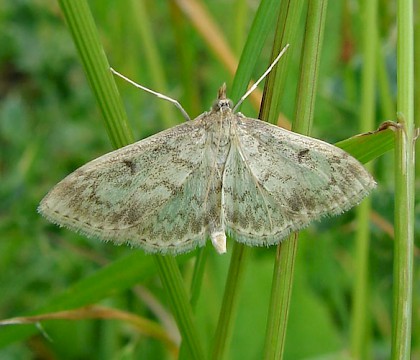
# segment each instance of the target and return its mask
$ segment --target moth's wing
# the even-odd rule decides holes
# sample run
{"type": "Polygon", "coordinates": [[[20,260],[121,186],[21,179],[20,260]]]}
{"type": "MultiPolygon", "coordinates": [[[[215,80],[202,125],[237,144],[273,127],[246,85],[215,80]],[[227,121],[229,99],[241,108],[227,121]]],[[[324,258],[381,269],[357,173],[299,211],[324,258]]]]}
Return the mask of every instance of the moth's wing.
{"type": "Polygon", "coordinates": [[[207,237],[203,203],[208,182],[203,158],[206,146],[206,133],[199,118],[159,133],[146,139],[109,153],[86,164],[68,176],[52,189],[41,202],[39,210],[50,221],[87,235],[120,243],[128,242],[134,246],[139,246],[150,252],[175,253],[187,251],[205,243],[207,237]]]}
{"type": "Polygon", "coordinates": [[[375,181],[359,162],[341,149],[319,140],[297,134],[258,120],[237,115],[234,137],[230,154],[226,163],[224,178],[224,206],[226,229],[234,235],[238,241],[254,245],[268,245],[277,243],[290,233],[306,226],[312,221],[327,215],[334,215],[344,212],[361,201],[375,185],[375,181]]]}

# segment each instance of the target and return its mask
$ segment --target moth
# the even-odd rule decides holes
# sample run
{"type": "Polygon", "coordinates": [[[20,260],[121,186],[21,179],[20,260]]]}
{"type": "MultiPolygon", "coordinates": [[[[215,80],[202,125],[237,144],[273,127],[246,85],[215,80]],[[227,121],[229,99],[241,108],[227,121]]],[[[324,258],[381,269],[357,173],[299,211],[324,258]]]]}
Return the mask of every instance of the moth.
{"type": "MultiPolygon", "coordinates": [[[[237,241],[250,246],[268,246],[277,244],[288,235],[325,216],[337,215],[359,203],[375,186],[375,180],[358,161],[342,150],[326,142],[292,132],[259,120],[247,117],[238,112],[226,95],[226,87],[222,86],[211,109],[194,119],[102,156],[77,169],[54,187],[39,204],[39,212],[52,222],[88,236],[120,244],[127,243],[152,253],[177,254],[203,246],[209,238],[217,252],[226,253],[226,233],[237,241]]],[[[275,62],[255,85],[270,71],[275,62]]]]}

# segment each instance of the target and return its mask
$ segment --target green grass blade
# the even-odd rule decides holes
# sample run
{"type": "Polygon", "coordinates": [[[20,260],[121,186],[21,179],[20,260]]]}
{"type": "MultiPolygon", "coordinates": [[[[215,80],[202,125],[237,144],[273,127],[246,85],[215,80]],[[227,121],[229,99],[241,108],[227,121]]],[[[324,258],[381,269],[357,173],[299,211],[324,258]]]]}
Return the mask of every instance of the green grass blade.
{"type": "Polygon", "coordinates": [[[372,160],[379,157],[394,148],[394,141],[395,137],[393,128],[392,126],[381,130],[370,133],[358,135],[352,137],[334,144],[336,146],[341,148],[357,159],[362,163],[367,163],[372,160]]]}
{"type": "MultiPolygon", "coordinates": [[[[86,2],[81,0],[77,1],[61,0],[60,4],[79,52],[86,71],[94,89],[95,95],[99,97],[99,103],[109,116],[105,120],[109,135],[114,145],[121,146],[131,142],[132,137],[125,119],[120,117],[112,117],[112,115],[121,112],[115,109],[122,103],[119,97],[114,83],[109,71],[109,66],[99,40],[92,16],[86,2]],[[112,95],[119,99],[109,103],[103,101],[101,95],[109,93],[108,89],[115,89],[112,95]]],[[[167,289],[172,308],[174,310],[176,319],[180,321],[178,325],[180,331],[183,336],[192,357],[198,359],[203,358],[203,352],[194,323],[184,283],[174,258],[169,256],[165,257],[155,256],[164,285],[171,285],[167,289]]]]}
{"type": "Polygon", "coordinates": [[[120,147],[133,142],[133,137],[127,121],[126,113],[117,88],[111,73],[109,64],[101,44],[99,38],[93,19],[86,1],[76,1],[60,0],[59,2],[80,57],[88,80],[102,113],[106,129],[109,137],[114,147],[120,147]]]}
{"type": "Polygon", "coordinates": [[[240,292],[246,265],[248,258],[250,248],[237,242],[234,242],[232,250],[232,254],[223,298],[217,326],[215,333],[215,337],[212,350],[211,359],[224,359],[226,356],[228,347],[231,341],[235,316],[236,315],[240,292]]]}
{"type": "Polygon", "coordinates": [[[272,70],[272,74],[267,79],[264,90],[264,95],[262,103],[262,107],[266,109],[267,113],[263,117],[264,120],[274,124],[277,123],[278,115],[280,111],[281,101],[286,83],[287,72],[289,61],[291,54],[298,46],[296,39],[300,23],[302,8],[305,1],[299,0],[287,0],[281,2],[280,10],[271,58],[274,59],[285,45],[289,43],[290,47],[276,67],[272,70]],[[269,106],[264,105],[267,102],[269,106]]]}
{"type": "Polygon", "coordinates": [[[191,297],[190,302],[193,309],[195,309],[200,293],[204,275],[206,262],[207,261],[208,253],[210,248],[206,246],[198,250],[195,262],[194,270],[191,283],[191,297]]]}
{"type": "Polygon", "coordinates": [[[327,5],[328,1],[310,1],[308,9],[304,42],[303,47],[303,54],[300,69],[300,77],[297,92],[296,108],[294,121],[292,127],[293,131],[303,134],[309,135],[311,131],[314,114],[318,76],[321,53],[327,5]]]}
{"type": "MultiPolygon", "coordinates": [[[[54,312],[72,309],[81,307],[95,303],[116,293],[120,293],[131,288],[140,282],[144,282],[156,273],[156,268],[153,257],[140,250],[133,250],[130,254],[113,262],[97,271],[91,275],[82,279],[59,294],[50,298],[45,305],[36,310],[24,315],[34,315],[54,312]]],[[[14,326],[0,327],[0,349],[13,342],[20,341],[40,331],[33,325],[20,325],[14,326]]],[[[184,255],[177,258],[179,264],[183,263],[191,257],[191,255],[184,255]]]]}
{"type": "MultiPolygon", "coordinates": [[[[298,240],[298,234],[292,234],[278,246],[274,267],[271,293],[264,350],[264,359],[281,359],[284,352],[288,318],[293,282],[294,267],[298,240]]],[[[320,54],[322,45],[327,4],[327,0],[309,0],[302,59],[301,61],[295,120],[292,126],[293,131],[308,134],[310,130],[313,118],[320,54]]],[[[290,19],[289,23],[297,25],[299,14],[291,12],[296,19],[290,19]]],[[[278,102],[274,101],[269,113],[274,118],[273,110],[278,102]]],[[[285,81],[282,75],[279,80],[285,81]]]]}
{"type": "MultiPolygon", "coordinates": [[[[56,296],[51,297],[44,306],[27,315],[32,315],[64,310],[80,307],[94,303],[111,295],[116,292],[121,292],[129,288],[153,275],[156,270],[151,256],[145,255],[143,251],[134,251],[129,255],[117,260],[71,286],[63,292],[56,296]]],[[[19,326],[0,327],[0,348],[39,332],[33,325],[21,325],[19,326]]]]}
{"type": "Polygon", "coordinates": [[[414,3],[410,0],[398,0],[397,5],[397,18],[398,28],[397,51],[397,110],[400,127],[396,132],[395,153],[395,227],[394,260],[393,303],[392,359],[410,359],[411,345],[413,280],[414,230],[414,201],[415,197],[414,188],[414,62],[413,17],[414,3]]]}
{"type": "Polygon", "coordinates": [[[230,97],[233,101],[236,104],[240,97],[246,92],[253,70],[260,58],[254,54],[260,54],[265,43],[265,40],[274,24],[279,12],[280,3],[276,0],[265,0],[261,2],[254,19],[243,50],[235,76],[230,93],[230,97]]]}
{"type": "MultiPolygon", "coordinates": [[[[354,358],[365,358],[367,355],[368,345],[371,341],[371,337],[368,331],[368,327],[370,320],[368,313],[369,247],[370,240],[369,225],[369,215],[371,211],[371,200],[367,197],[356,210],[356,215],[357,227],[355,239],[355,273],[352,298],[354,303],[352,311],[351,328],[351,353],[354,358]]],[[[362,9],[362,13],[366,22],[366,29],[362,32],[363,56],[363,64],[361,86],[361,94],[362,98],[359,122],[361,131],[365,132],[370,130],[374,127],[375,119],[376,74],[377,72],[376,68],[377,60],[376,60],[378,36],[377,27],[377,15],[378,7],[377,1],[364,2],[362,9]]],[[[373,170],[370,165],[369,170],[373,170]]]]}
{"type": "MultiPolygon", "coordinates": [[[[414,73],[414,102],[415,126],[418,130],[420,127],[420,71],[418,65],[417,65],[417,69],[414,73]]],[[[418,11],[414,23],[414,42],[415,40],[414,49],[414,64],[419,64],[420,64],[420,21],[418,11]]],[[[420,176],[420,162],[418,159],[415,164],[416,168],[415,173],[417,180],[420,176]]],[[[417,154],[417,158],[420,154],[420,141],[417,139],[415,147],[415,153],[417,154]]]]}
{"type": "MultiPolygon", "coordinates": [[[[241,286],[248,256],[249,249],[242,244],[235,242],[232,249],[231,261],[226,282],[220,313],[213,343],[212,354],[212,359],[220,359],[224,358],[231,340],[235,316],[236,316],[241,286]]],[[[274,23],[274,19],[270,14],[278,12],[278,5],[276,1],[268,0],[263,0],[260,5],[255,17],[241,57],[235,77],[231,94],[231,99],[239,99],[245,91],[251,77],[253,69],[258,59],[252,54],[257,54],[261,51],[263,44],[262,38],[265,37],[268,31],[267,24],[274,23]]]]}
{"type": "Polygon", "coordinates": [[[176,320],[182,336],[183,341],[189,352],[190,358],[200,360],[205,358],[203,349],[200,341],[198,337],[198,332],[193,321],[193,313],[186,291],[180,284],[184,285],[183,280],[173,257],[156,255],[155,258],[159,271],[161,279],[170,301],[174,316],[176,320]]]}

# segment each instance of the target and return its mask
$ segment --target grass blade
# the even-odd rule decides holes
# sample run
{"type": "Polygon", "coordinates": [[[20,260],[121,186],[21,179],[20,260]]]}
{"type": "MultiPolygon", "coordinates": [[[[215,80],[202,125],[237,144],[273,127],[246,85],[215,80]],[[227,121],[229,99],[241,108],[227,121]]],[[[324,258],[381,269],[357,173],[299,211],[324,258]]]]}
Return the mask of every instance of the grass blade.
{"type": "Polygon", "coordinates": [[[410,359],[412,315],[413,275],[414,233],[414,200],[415,196],[414,189],[414,53],[413,30],[413,1],[407,0],[398,0],[397,7],[398,37],[397,42],[397,111],[400,128],[396,131],[395,152],[395,181],[396,185],[395,202],[395,231],[394,256],[393,323],[391,359],[410,359]]]}
{"type": "Polygon", "coordinates": [[[369,133],[357,135],[342,141],[335,143],[336,146],[341,148],[363,163],[367,163],[393,149],[395,136],[394,132],[396,127],[391,124],[390,125],[376,131],[369,133]]]}
{"type": "MultiPolygon", "coordinates": [[[[370,236],[369,229],[369,215],[371,211],[371,200],[367,197],[356,210],[356,215],[357,227],[355,239],[355,276],[353,288],[353,304],[351,327],[351,353],[354,358],[365,358],[367,354],[368,344],[371,338],[368,333],[368,325],[370,320],[368,316],[368,295],[369,251],[370,236]]],[[[362,9],[366,23],[366,30],[362,32],[363,56],[363,65],[361,87],[361,91],[362,101],[359,122],[361,131],[365,132],[370,130],[374,127],[376,102],[375,104],[376,67],[377,59],[376,61],[378,35],[377,30],[377,1],[365,2],[362,9]]],[[[368,170],[373,170],[370,165],[368,170]]]]}
{"type": "MultiPolygon", "coordinates": [[[[125,117],[112,116],[121,113],[122,103],[117,91],[116,86],[109,70],[109,66],[99,40],[93,19],[86,1],[60,0],[60,4],[81,57],[85,70],[103,111],[108,116],[104,116],[109,135],[114,145],[118,147],[133,141],[125,117]],[[103,93],[108,95],[104,101],[103,93]],[[108,98],[114,99],[107,103],[108,98]]],[[[158,265],[163,284],[167,286],[168,295],[180,330],[192,358],[202,359],[204,355],[192,317],[192,313],[183,281],[175,260],[170,256],[162,257],[156,254],[155,258],[158,265]]]]}
{"type": "MultiPolygon", "coordinates": [[[[234,319],[237,312],[237,308],[243,276],[248,256],[249,248],[242,244],[234,242],[230,264],[224,292],[221,309],[215,334],[215,338],[213,343],[212,354],[212,359],[222,359],[225,355],[232,335],[234,319]]],[[[236,99],[244,93],[257,59],[250,55],[261,52],[263,44],[260,37],[252,35],[255,33],[259,34],[262,29],[266,29],[265,27],[270,19],[269,13],[276,13],[276,3],[271,0],[263,0],[260,5],[255,17],[251,28],[252,30],[245,45],[243,54],[241,58],[235,78],[231,98],[236,99]]],[[[274,22],[274,18],[270,20],[274,22]]]]}
{"type": "MultiPolygon", "coordinates": [[[[294,266],[297,249],[298,234],[293,234],[278,245],[274,267],[265,343],[264,350],[264,359],[282,359],[285,345],[287,325],[293,281],[294,266]]],[[[292,124],[292,129],[297,132],[308,134],[310,130],[313,116],[320,55],[322,44],[327,4],[327,0],[313,0],[309,2],[304,43],[301,64],[301,71],[298,90],[295,122],[292,124]]],[[[274,117],[273,111],[279,101],[275,101],[270,110],[269,116],[274,117]]],[[[280,74],[280,79],[284,82],[284,69],[280,74]]],[[[297,19],[288,21],[293,24],[298,24],[297,19]]],[[[299,18],[298,12],[293,13],[295,18],[299,18]]]]}
{"type": "Polygon", "coordinates": [[[282,59],[282,61],[275,67],[265,83],[264,94],[262,105],[266,112],[262,117],[264,120],[274,124],[277,122],[282,96],[284,92],[286,81],[288,65],[291,53],[296,46],[296,37],[300,23],[302,7],[304,2],[301,0],[289,0],[281,2],[280,12],[278,20],[275,39],[271,56],[272,61],[286,44],[291,44],[290,48],[282,59]],[[264,104],[268,102],[269,106],[264,104]]]}
{"type": "Polygon", "coordinates": [[[128,124],[126,113],[115,83],[110,71],[110,67],[99,39],[93,19],[86,1],[76,1],[60,0],[59,2],[80,57],[86,74],[103,116],[104,122],[107,132],[112,144],[115,148],[123,146],[133,142],[133,136],[128,124]]]}
{"type": "Polygon", "coordinates": [[[193,313],[184,285],[183,280],[176,263],[173,257],[155,255],[154,257],[158,266],[160,277],[169,298],[173,313],[182,336],[182,340],[189,352],[190,358],[200,360],[205,358],[203,349],[200,341],[198,337],[198,332],[193,321],[193,313]]]}
{"type": "MultiPolygon", "coordinates": [[[[116,292],[121,292],[133,286],[140,281],[144,281],[155,273],[155,269],[152,257],[145,255],[143,251],[134,251],[129,255],[117,260],[71,286],[62,293],[56,296],[51,297],[44,306],[29,314],[32,315],[65,310],[79,307],[91,304],[109,296],[116,292]]],[[[33,326],[27,324],[22,326],[0,327],[0,348],[4,347],[12,342],[23,339],[39,331],[33,326]]]]}

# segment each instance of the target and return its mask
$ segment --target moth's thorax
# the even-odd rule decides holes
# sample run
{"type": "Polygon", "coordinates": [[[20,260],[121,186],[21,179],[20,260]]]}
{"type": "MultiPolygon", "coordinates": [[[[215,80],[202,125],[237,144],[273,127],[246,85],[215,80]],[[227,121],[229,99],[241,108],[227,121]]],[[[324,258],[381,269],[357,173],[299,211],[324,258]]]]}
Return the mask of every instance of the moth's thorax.
{"type": "Polygon", "coordinates": [[[215,153],[223,155],[230,146],[231,140],[231,128],[234,115],[232,110],[233,104],[231,100],[226,97],[226,86],[224,83],[219,89],[217,99],[213,104],[210,112],[206,114],[207,119],[206,121],[208,125],[207,128],[208,137],[212,144],[215,153]]]}
{"type": "Polygon", "coordinates": [[[220,147],[229,147],[231,142],[232,130],[232,126],[234,126],[234,122],[235,115],[230,108],[226,107],[227,108],[222,108],[217,111],[212,111],[208,112],[206,117],[207,127],[207,135],[213,144],[213,146],[220,147]]]}
{"type": "Polygon", "coordinates": [[[219,175],[223,173],[224,166],[226,162],[231,146],[232,140],[232,126],[234,126],[234,119],[235,115],[232,110],[232,101],[226,98],[226,89],[224,84],[219,90],[217,99],[212,106],[211,111],[205,114],[203,120],[206,125],[207,141],[209,152],[215,161],[215,163],[219,175]]]}

